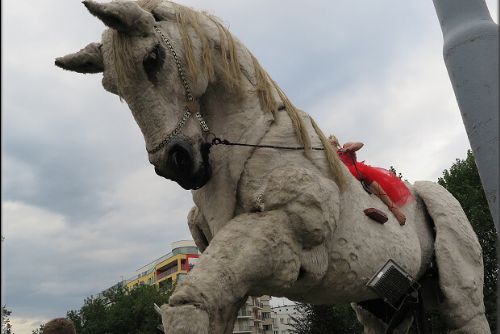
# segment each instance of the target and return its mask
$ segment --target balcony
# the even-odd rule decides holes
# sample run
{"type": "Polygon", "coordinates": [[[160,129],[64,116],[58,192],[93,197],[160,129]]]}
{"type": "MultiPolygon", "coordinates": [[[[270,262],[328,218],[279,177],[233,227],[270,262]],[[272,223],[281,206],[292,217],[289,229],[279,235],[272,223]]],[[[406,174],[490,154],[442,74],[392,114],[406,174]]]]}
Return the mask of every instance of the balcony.
{"type": "Polygon", "coordinates": [[[253,326],[250,326],[250,323],[246,320],[242,320],[244,321],[239,321],[235,322],[235,325],[233,330],[233,334],[238,333],[252,333],[253,331],[253,326]]]}
{"type": "Polygon", "coordinates": [[[157,272],[156,279],[159,280],[165,277],[175,273],[178,271],[177,263],[175,263],[175,265],[169,268],[162,270],[158,270],[157,272]]]}
{"type": "Polygon", "coordinates": [[[252,318],[252,313],[248,311],[244,310],[241,310],[241,308],[238,312],[237,318],[252,318]]]}
{"type": "Polygon", "coordinates": [[[199,254],[199,251],[197,247],[195,246],[180,246],[182,247],[177,247],[172,250],[172,254],[174,255],[183,254],[199,254]]]}
{"type": "Polygon", "coordinates": [[[246,304],[250,306],[255,309],[255,308],[260,309],[264,308],[263,307],[263,303],[260,302],[258,298],[254,297],[249,297],[246,302],[246,304]]]}
{"type": "Polygon", "coordinates": [[[263,325],[264,332],[265,331],[269,331],[273,330],[272,325],[263,325]]]}
{"type": "Polygon", "coordinates": [[[259,302],[256,302],[252,304],[252,308],[259,309],[261,310],[263,306],[263,304],[259,302]]]}

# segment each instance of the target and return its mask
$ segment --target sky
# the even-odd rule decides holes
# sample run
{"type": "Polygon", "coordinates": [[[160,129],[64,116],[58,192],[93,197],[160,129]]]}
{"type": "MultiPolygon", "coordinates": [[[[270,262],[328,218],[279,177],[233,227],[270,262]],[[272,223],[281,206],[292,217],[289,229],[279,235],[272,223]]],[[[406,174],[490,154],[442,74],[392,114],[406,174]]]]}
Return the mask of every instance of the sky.
{"type": "MultiPolygon", "coordinates": [[[[137,268],[170,251],[171,242],[190,238],[185,217],[192,205],[191,194],[174,183],[157,176],[148,161],[143,138],[126,105],[102,88],[100,75],[81,75],[54,67],[54,58],[77,51],[89,43],[99,41],[104,25],[86,11],[80,1],[66,0],[25,1],[5,0],[2,4],[2,255],[2,304],[12,311],[11,320],[15,334],[28,334],[41,323],[82,306],[85,299],[132,275],[137,268]]],[[[326,134],[334,133],[341,142],[360,141],[366,144],[357,157],[370,164],[387,168],[393,165],[408,181],[425,180],[436,181],[457,158],[465,158],[469,144],[442,56],[442,34],[431,0],[324,1],[268,0],[239,1],[221,0],[184,0],[178,2],[217,15],[255,55],[296,106],[309,113],[326,134]]],[[[490,11],[497,22],[498,8],[496,0],[487,0],[490,11]]]]}

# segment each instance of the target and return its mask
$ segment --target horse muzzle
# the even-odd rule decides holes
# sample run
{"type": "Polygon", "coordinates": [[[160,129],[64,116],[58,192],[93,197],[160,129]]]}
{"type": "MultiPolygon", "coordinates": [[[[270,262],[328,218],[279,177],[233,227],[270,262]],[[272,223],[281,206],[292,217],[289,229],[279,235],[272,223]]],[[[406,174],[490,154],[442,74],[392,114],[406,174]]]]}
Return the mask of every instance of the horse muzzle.
{"type": "Polygon", "coordinates": [[[189,141],[182,138],[173,140],[165,149],[162,162],[155,163],[155,171],[158,175],[176,182],[183,188],[187,190],[195,190],[204,186],[210,178],[211,174],[211,167],[209,161],[209,156],[210,144],[204,143],[200,145],[199,149],[195,149],[189,141]]]}

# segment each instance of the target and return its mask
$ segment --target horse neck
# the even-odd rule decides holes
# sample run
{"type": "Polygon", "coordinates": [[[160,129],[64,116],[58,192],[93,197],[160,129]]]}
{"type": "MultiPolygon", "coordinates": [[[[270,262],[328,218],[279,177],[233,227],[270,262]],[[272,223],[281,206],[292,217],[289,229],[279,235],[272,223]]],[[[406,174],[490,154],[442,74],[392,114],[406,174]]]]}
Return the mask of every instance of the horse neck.
{"type": "Polygon", "coordinates": [[[270,112],[263,110],[259,98],[255,92],[255,88],[250,81],[242,73],[241,86],[238,91],[232,91],[220,83],[214,83],[209,85],[206,92],[201,99],[202,108],[212,132],[218,137],[232,141],[237,141],[245,143],[257,143],[267,131],[273,120],[273,116],[270,112]]]}
{"type": "MultiPolygon", "coordinates": [[[[247,93],[239,94],[230,92],[221,84],[211,84],[200,100],[202,111],[206,118],[207,123],[213,133],[218,137],[236,142],[253,144],[259,143],[269,130],[273,119],[272,114],[262,110],[258,97],[253,91],[254,87],[247,81],[242,83],[241,91],[247,93]]],[[[210,181],[202,188],[193,192],[193,200],[200,209],[210,228],[213,236],[234,216],[236,207],[236,194],[239,181],[245,164],[252,154],[252,149],[247,147],[227,146],[216,146],[211,149],[210,156],[213,172],[210,181]]]]}

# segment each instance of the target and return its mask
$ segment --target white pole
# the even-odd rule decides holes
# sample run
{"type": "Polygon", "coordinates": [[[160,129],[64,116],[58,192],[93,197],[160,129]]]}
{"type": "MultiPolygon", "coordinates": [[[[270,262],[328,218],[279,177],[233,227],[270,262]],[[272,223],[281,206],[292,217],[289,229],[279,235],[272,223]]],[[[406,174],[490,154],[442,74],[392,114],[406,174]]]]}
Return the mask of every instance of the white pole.
{"type": "Polygon", "coordinates": [[[474,154],[483,187],[495,225],[498,234],[500,230],[499,223],[498,197],[499,193],[498,181],[499,177],[499,138],[498,134],[499,120],[498,47],[498,25],[492,21],[490,14],[484,0],[433,0],[443,34],[444,42],[443,54],[445,62],[456,97],[471,147],[474,154]]]}

